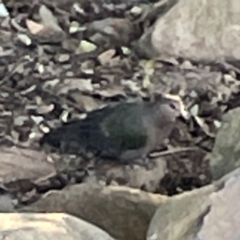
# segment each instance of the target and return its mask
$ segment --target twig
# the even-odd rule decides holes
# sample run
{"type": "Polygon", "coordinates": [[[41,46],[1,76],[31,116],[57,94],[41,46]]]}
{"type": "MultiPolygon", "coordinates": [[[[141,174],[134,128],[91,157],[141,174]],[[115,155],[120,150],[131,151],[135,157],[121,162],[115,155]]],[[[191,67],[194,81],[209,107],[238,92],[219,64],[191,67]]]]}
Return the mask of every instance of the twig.
{"type": "Polygon", "coordinates": [[[160,152],[158,152],[150,154],[150,157],[153,158],[160,157],[173,154],[184,152],[191,151],[195,151],[200,149],[196,147],[184,147],[182,148],[175,148],[160,152]]]}
{"type": "Polygon", "coordinates": [[[239,74],[240,74],[240,69],[237,67],[236,67],[232,64],[228,62],[224,61],[219,61],[216,63],[218,63],[224,67],[228,70],[232,70],[239,74]]]}
{"type": "MultiPolygon", "coordinates": [[[[6,80],[7,82],[8,80],[16,71],[20,65],[22,65],[27,64],[22,62],[22,60],[23,60],[25,56],[24,56],[20,58],[14,65],[12,70],[2,78],[0,82],[0,86],[3,86],[1,85],[5,84],[6,80]]],[[[34,60],[36,59],[30,59],[27,63],[32,62],[36,61],[34,60]]]]}

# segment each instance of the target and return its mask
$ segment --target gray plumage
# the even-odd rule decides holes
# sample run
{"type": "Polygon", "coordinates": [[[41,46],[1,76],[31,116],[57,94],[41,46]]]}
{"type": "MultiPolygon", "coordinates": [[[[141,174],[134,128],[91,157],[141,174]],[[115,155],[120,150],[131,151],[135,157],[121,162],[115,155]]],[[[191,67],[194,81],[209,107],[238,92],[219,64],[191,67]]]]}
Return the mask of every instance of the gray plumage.
{"type": "Polygon", "coordinates": [[[130,162],[140,158],[142,159],[147,157],[148,153],[152,151],[168,137],[172,130],[177,117],[182,114],[186,114],[183,104],[179,98],[166,95],[165,97],[161,96],[153,102],[122,103],[114,107],[108,107],[89,113],[85,119],[66,124],[45,134],[39,144],[48,144],[61,149],[62,152],[80,154],[85,156],[87,152],[91,152],[95,155],[108,159],[119,160],[125,162],[130,162]]]}

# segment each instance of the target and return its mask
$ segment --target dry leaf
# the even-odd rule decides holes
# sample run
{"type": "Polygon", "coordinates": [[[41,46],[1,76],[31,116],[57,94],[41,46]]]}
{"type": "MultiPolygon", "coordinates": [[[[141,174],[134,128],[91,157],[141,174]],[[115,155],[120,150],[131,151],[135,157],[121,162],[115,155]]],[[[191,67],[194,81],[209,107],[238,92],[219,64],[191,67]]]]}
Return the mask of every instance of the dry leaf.
{"type": "Polygon", "coordinates": [[[84,79],[72,78],[68,78],[70,79],[65,79],[63,84],[61,85],[58,91],[58,93],[62,93],[65,94],[69,92],[71,90],[78,90],[82,92],[93,92],[93,88],[92,81],[91,79],[84,79]]]}
{"type": "Polygon", "coordinates": [[[226,183],[224,188],[218,192],[211,194],[211,202],[212,202],[210,211],[204,219],[204,223],[202,228],[198,235],[198,239],[203,240],[227,240],[225,239],[238,240],[240,237],[240,232],[239,228],[240,220],[240,206],[239,202],[240,186],[240,180],[239,176],[237,177],[233,177],[229,179],[226,183]]]}
{"type": "Polygon", "coordinates": [[[41,24],[35,22],[31,20],[27,19],[26,21],[26,25],[27,25],[29,31],[33,34],[37,34],[44,29],[44,26],[41,24]]]}
{"type": "Polygon", "coordinates": [[[113,57],[116,53],[116,50],[114,49],[110,49],[102,53],[98,56],[98,59],[101,64],[101,65],[105,66],[105,65],[109,64],[113,57]]]}
{"type": "Polygon", "coordinates": [[[42,152],[29,149],[24,149],[15,147],[0,149],[1,154],[0,155],[0,182],[5,183],[10,182],[21,179],[37,180],[41,178],[56,174],[53,164],[48,162],[46,154],[42,152]]]}
{"type": "Polygon", "coordinates": [[[103,89],[94,91],[94,94],[99,95],[104,98],[110,98],[118,96],[126,97],[126,94],[125,94],[123,86],[114,86],[111,88],[103,89]]]}
{"type": "Polygon", "coordinates": [[[54,29],[56,31],[62,31],[62,30],[59,25],[58,22],[57,18],[53,15],[52,11],[44,5],[41,5],[41,6],[39,10],[39,14],[41,18],[43,25],[48,28],[54,29]]]}
{"type": "Polygon", "coordinates": [[[74,99],[74,100],[77,104],[79,108],[80,109],[84,112],[89,112],[94,110],[98,108],[99,104],[91,97],[89,96],[83,95],[80,93],[74,92],[76,93],[70,93],[71,98],[74,99]]]}

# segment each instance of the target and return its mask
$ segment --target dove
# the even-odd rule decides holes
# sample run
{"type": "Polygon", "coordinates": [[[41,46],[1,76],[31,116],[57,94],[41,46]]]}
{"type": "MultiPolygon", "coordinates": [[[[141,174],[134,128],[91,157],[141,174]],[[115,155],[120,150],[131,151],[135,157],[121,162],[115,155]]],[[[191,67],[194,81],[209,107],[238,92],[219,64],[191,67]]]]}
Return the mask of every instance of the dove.
{"type": "Polygon", "coordinates": [[[187,119],[188,114],[180,97],[172,95],[167,94],[158,96],[152,101],[148,102],[144,101],[140,102],[125,103],[121,103],[115,106],[110,106],[90,112],[85,119],[66,123],[60,127],[52,130],[41,138],[40,145],[47,144],[59,149],[65,153],[72,153],[86,156],[89,152],[104,159],[109,159],[122,162],[127,163],[140,159],[144,159],[166,139],[170,134],[178,117],[182,116],[187,119]]]}

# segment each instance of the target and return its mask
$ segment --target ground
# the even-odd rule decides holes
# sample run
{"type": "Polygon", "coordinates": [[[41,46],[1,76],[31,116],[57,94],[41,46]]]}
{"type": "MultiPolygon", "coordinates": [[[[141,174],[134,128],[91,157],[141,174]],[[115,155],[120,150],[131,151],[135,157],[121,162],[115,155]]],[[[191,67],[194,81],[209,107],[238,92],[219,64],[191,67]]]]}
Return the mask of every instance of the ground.
{"type": "MultiPolygon", "coordinates": [[[[10,17],[1,19],[0,51],[0,143],[2,147],[16,146],[29,149],[40,149],[38,142],[43,133],[50,127],[57,126],[68,120],[82,117],[86,113],[100,107],[118,102],[148,97],[149,86],[160,92],[166,92],[181,95],[192,116],[188,122],[179,121],[166,145],[169,150],[179,147],[197,147],[196,151],[188,151],[162,156],[167,164],[168,171],[154,191],[164,194],[171,195],[205,185],[212,181],[208,164],[209,158],[217,131],[220,127],[223,114],[233,108],[239,106],[237,99],[239,92],[239,82],[240,70],[232,65],[223,62],[207,64],[203,63],[191,62],[185,59],[160,59],[156,61],[141,59],[132,49],[144,29],[148,27],[143,21],[151,23],[153,19],[136,15],[132,9],[136,1],[132,1],[110,4],[111,3],[100,4],[96,1],[85,1],[83,5],[73,7],[74,1],[62,1],[49,3],[44,1],[22,1],[17,3],[13,0],[5,3],[10,17]]],[[[86,170],[80,169],[71,170],[74,180],[68,176],[55,181],[53,188],[65,186],[69,181],[82,182],[86,170]]],[[[56,154],[64,162],[69,162],[69,157],[56,154]]],[[[151,3],[144,3],[147,8],[151,3]]]]}

